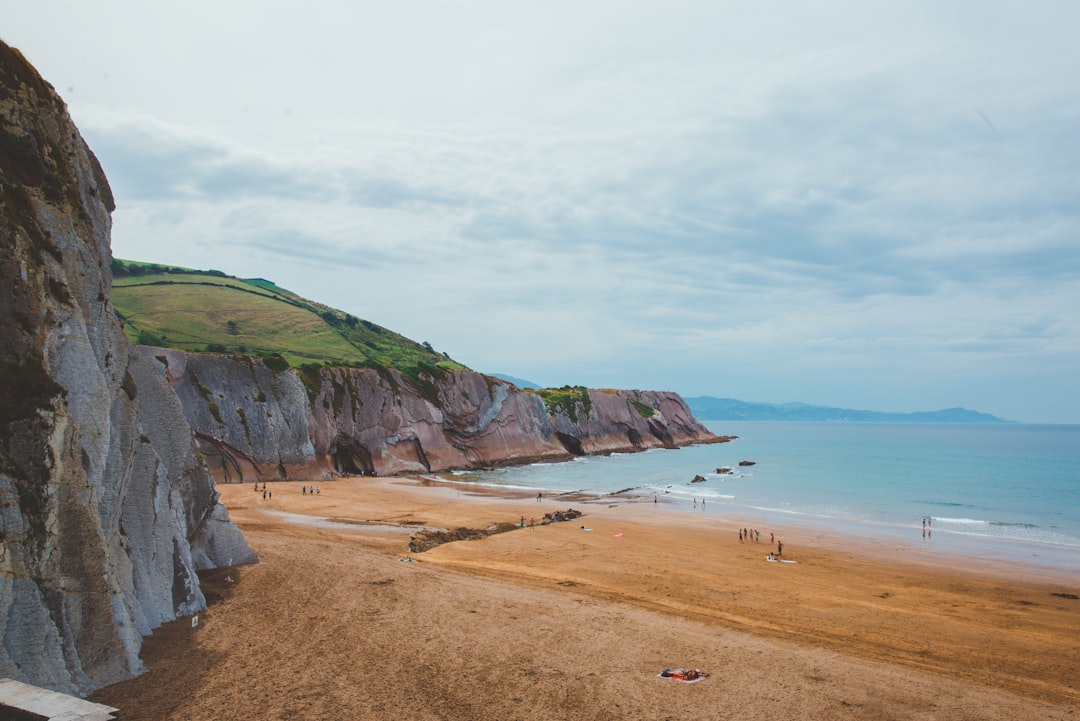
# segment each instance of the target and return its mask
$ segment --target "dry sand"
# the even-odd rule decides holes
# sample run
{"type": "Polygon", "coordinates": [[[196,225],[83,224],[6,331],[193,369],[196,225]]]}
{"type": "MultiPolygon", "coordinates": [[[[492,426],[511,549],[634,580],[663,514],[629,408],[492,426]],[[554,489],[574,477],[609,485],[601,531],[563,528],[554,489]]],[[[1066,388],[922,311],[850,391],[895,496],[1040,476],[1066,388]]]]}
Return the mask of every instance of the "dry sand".
{"type": "Polygon", "coordinates": [[[221,486],[223,500],[262,562],[257,565],[212,571],[203,578],[210,605],[194,631],[188,618],[161,628],[144,644],[145,675],[98,691],[91,700],[119,707],[123,719],[463,719],[815,719],[1080,719],[1080,599],[1080,577],[1070,572],[947,561],[904,546],[850,541],[795,527],[759,529],[778,534],[793,565],[766,562],[769,544],[738,543],[737,530],[754,519],[709,517],[650,503],[609,504],[474,496],[449,487],[405,479],[348,479],[322,483],[320,496],[301,496],[300,483],[271,483],[272,501],[246,486],[221,486]],[[410,530],[420,526],[479,528],[572,507],[588,514],[581,519],[444,545],[406,560],[410,530]],[[685,684],[656,677],[663,667],[697,667],[711,675],[701,683],[685,684]]]}

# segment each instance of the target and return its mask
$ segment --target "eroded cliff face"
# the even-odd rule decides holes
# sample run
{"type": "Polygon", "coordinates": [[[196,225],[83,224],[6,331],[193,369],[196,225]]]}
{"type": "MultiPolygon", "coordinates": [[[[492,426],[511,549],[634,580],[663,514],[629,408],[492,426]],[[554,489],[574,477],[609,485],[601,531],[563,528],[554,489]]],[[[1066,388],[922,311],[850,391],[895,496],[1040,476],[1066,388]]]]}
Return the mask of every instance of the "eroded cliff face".
{"type": "Polygon", "coordinates": [[[632,451],[720,441],[695,419],[677,393],[597,390],[582,391],[571,401],[550,408],[539,395],[521,390],[507,382],[475,372],[431,369],[409,379],[397,371],[332,367],[295,371],[282,365],[273,370],[260,358],[192,353],[140,346],[135,350],[153,364],[173,388],[218,481],[232,482],[325,477],[338,474],[387,474],[490,467],[514,463],[565,460],[577,455],[632,451]]]}
{"type": "Polygon", "coordinates": [[[162,623],[206,607],[195,571],[205,567],[257,560],[217,503],[211,477],[198,454],[180,402],[149,358],[133,353],[108,300],[112,195],[101,168],[68,116],[63,102],[19,53],[0,42],[0,326],[0,634],[0,675],[67,692],[83,693],[142,671],[138,654],[143,636],[162,623]]]}

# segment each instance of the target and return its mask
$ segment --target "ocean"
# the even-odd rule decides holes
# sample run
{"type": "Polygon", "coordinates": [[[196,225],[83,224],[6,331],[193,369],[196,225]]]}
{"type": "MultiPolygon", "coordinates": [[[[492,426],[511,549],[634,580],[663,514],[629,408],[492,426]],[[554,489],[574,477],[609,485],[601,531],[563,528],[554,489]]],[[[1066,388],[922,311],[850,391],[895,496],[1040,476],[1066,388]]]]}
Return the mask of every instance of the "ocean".
{"type": "Polygon", "coordinates": [[[972,554],[1080,571],[1080,426],[853,423],[805,423],[750,421],[712,421],[704,424],[716,434],[739,436],[729,443],[581,458],[565,463],[548,463],[452,475],[453,481],[540,492],[549,497],[574,492],[661,501],[691,511],[752,520],[761,527],[810,526],[858,536],[886,537],[923,545],[944,553],[972,554]],[[734,470],[729,475],[716,472],[722,466],[734,470]],[[923,534],[923,519],[927,519],[929,534],[923,534]],[[740,461],[753,461],[755,465],[739,466],[740,461]]]}

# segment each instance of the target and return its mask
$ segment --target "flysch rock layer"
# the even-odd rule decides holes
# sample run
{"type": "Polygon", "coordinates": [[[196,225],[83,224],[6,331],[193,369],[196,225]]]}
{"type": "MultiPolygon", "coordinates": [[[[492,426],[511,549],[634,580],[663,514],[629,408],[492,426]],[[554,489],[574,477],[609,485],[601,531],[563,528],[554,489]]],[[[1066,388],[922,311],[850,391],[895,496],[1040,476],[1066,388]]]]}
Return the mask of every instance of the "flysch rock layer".
{"type": "Polygon", "coordinates": [[[181,403],[150,357],[132,351],[111,306],[110,235],[113,198],[103,172],[68,115],[64,103],[18,51],[0,43],[0,475],[0,676],[77,695],[140,673],[141,638],[161,624],[206,607],[196,570],[257,560],[217,500],[212,478],[199,454],[181,403]]]}
{"type": "Polygon", "coordinates": [[[244,482],[325,477],[342,474],[390,474],[484,468],[529,462],[565,460],[579,455],[634,451],[720,441],[694,418],[679,395],[668,392],[580,389],[577,402],[550,409],[540,396],[493,377],[467,370],[430,370],[411,380],[398,371],[335,367],[271,370],[260,358],[206,354],[143,346],[136,348],[173,387],[210,468],[219,482],[244,482]]]}

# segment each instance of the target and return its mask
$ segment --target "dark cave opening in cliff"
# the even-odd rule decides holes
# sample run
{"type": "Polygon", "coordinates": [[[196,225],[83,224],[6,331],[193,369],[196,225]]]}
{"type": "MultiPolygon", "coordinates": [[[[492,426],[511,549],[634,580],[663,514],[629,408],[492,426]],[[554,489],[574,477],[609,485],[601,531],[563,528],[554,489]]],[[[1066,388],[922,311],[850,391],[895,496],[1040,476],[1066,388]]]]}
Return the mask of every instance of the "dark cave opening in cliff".
{"type": "Polygon", "coordinates": [[[554,434],[566,450],[573,455],[578,456],[586,455],[580,439],[564,433],[558,433],[554,434]]]}
{"type": "Polygon", "coordinates": [[[374,466],[370,452],[367,448],[346,438],[339,438],[335,445],[335,449],[332,453],[332,460],[335,471],[343,475],[374,475],[374,466]]]}

